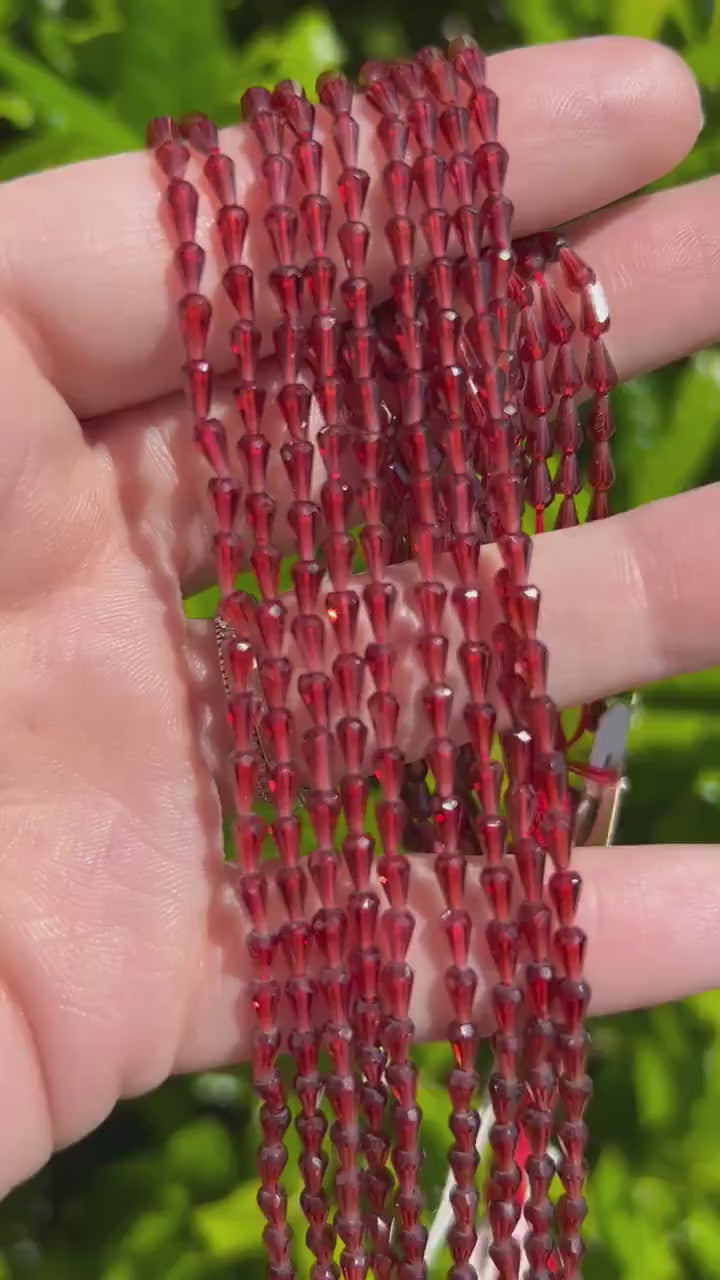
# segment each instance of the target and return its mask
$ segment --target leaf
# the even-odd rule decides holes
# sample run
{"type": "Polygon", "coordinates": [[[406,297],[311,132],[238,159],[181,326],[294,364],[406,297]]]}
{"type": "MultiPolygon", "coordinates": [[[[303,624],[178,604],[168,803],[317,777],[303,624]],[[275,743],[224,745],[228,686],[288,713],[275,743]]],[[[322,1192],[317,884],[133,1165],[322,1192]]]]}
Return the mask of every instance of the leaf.
{"type": "Polygon", "coordinates": [[[119,41],[119,89],[115,100],[118,113],[138,130],[144,130],[147,120],[158,114],[180,116],[190,110],[201,109],[216,118],[218,105],[224,101],[230,88],[230,62],[220,0],[205,0],[178,4],[176,0],[127,0],[124,8],[125,26],[119,41]]]}
{"type": "Polygon", "coordinates": [[[53,129],[56,136],[66,134],[85,140],[91,147],[98,146],[106,153],[134,149],[138,143],[138,136],[121,122],[110,108],[96,101],[27,55],[16,50],[7,41],[0,41],[0,75],[31,102],[36,111],[53,129]]]}
{"type": "Polygon", "coordinates": [[[330,19],[324,11],[308,8],[299,12],[287,21],[280,35],[268,29],[261,30],[248,44],[236,61],[237,93],[239,94],[252,83],[261,83],[271,85],[284,78],[297,79],[311,89],[318,75],[329,67],[341,65],[345,59],[345,50],[330,19]]]}
{"type": "Polygon", "coordinates": [[[0,154],[0,182],[6,181],[55,166],[68,164],[106,154],[106,149],[101,143],[99,139],[94,142],[69,135],[58,135],[48,131],[16,143],[0,154]]]}
{"type": "Polygon", "coordinates": [[[233,1145],[227,1129],[218,1120],[205,1116],[180,1128],[173,1134],[167,1145],[167,1166],[172,1176],[186,1186],[196,1199],[208,1199],[225,1191],[231,1183],[236,1170],[233,1145]]]}
{"type": "Polygon", "coordinates": [[[260,1217],[256,1202],[257,1191],[253,1172],[251,1178],[219,1202],[196,1210],[193,1216],[193,1222],[197,1233],[215,1259],[236,1260],[257,1256],[259,1261],[262,1252],[260,1217]]]}
{"type": "Polygon", "coordinates": [[[631,506],[636,506],[684,489],[703,479],[703,469],[716,447],[720,420],[720,351],[706,351],[689,361],[681,379],[674,404],[671,408],[665,432],[656,439],[641,461],[636,458],[629,486],[631,506]]]}
{"type": "Polygon", "coordinates": [[[662,1128],[676,1115],[678,1107],[678,1078],[673,1066],[662,1053],[662,1045],[647,1038],[636,1043],[634,1054],[635,1090],[639,1116],[642,1124],[654,1128],[662,1128]]]}
{"type": "Polygon", "coordinates": [[[720,1276],[720,1234],[717,1213],[709,1208],[702,1206],[690,1211],[686,1224],[686,1233],[692,1258],[703,1268],[704,1275],[711,1277],[720,1276]]]}
{"type": "Polygon", "coordinates": [[[184,1190],[177,1186],[169,1186],[164,1189],[164,1203],[158,1207],[153,1207],[138,1215],[120,1245],[121,1251],[136,1259],[149,1259],[173,1246],[179,1237],[187,1216],[187,1198],[184,1190]]]}
{"type": "Polygon", "coordinates": [[[207,620],[215,617],[220,598],[220,593],[216,587],[211,587],[184,600],[185,615],[188,619],[207,620]]]}
{"type": "Polygon", "coordinates": [[[686,0],[611,0],[608,27],[613,34],[652,38],[658,38],[666,21],[672,18],[681,22],[686,16],[687,7],[686,0]]]}
{"type": "Polygon", "coordinates": [[[527,0],[508,0],[506,7],[509,15],[522,33],[524,44],[547,43],[567,39],[572,33],[572,28],[562,15],[563,4],[555,5],[552,0],[534,0],[534,3],[527,3],[527,0]]]}
{"type": "Polygon", "coordinates": [[[712,16],[706,39],[693,44],[685,51],[686,59],[700,81],[708,88],[717,88],[720,83],[720,5],[716,2],[712,8],[712,16]]]}

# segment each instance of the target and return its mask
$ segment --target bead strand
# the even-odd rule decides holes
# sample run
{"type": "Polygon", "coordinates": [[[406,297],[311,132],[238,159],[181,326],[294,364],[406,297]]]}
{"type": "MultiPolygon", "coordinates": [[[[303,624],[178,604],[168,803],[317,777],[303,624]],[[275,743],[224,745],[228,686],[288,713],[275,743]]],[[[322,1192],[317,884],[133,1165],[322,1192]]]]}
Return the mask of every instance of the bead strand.
{"type": "MultiPolygon", "coordinates": [[[[334,1235],[328,1224],[328,1206],[323,1181],[328,1161],[322,1146],[327,1125],[320,1106],[324,1083],[318,1069],[319,1042],[314,1015],[318,987],[307,964],[314,934],[324,960],[321,981],[332,968],[340,972],[346,917],[336,906],[333,837],[339,804],[331,782],[332,738],[327,680],[322,670],[323,626],[312,611],[314,584],[321,582],[315,550],[320,511],[312,501],[310,487],[314,449],[307,437],[312,396],[300,373],[305,353],[305,329],[301,318],[303,274],[295,260],[299,221],[289,201],[294,167],[285,152],[287,94],[281,88],[273,94],[246,95],[242,103],[265,153],[263,168],[270,202],[264,221],[276,260],[269,282],[279,304],[280,318],[272,333],[279,384],[276,401],[288,435],[279,450],[293,491],[287,519],[295,538],[297,558],[294,580],[299,611],[291,628],[306,671],[298,679],[298,690],[313,723],[301,741],[312,783],[305,799],[318,842],[307,864],[323,904],[311,927],[304,914],[308,879],[300,854],[301,824],[295,808],[298,796],[298,772],[290,754],[291,716],[286,705],[293,672],[277,634],[274,650],[261,666],[269,678],[265,694],[269,710],[265,718],[277,759],[270,781],[284,783],[285,793],[275,797],[278,819],[273,828],[284,865],[278,873],[289,920],[282,933],[291,976],[285,986],[295,1023],[288,1042],[296,1064],[296,1090],[302,1107],[297,1126],[303,1148],[299,1164],[304,1183],[300,1201],[309,1224],[305,1239],[314,1256],[313,1280],[337,1275],[333,1260],[334,1235]]],[[[267,606],[279,620],[285,626],[285,610],[275,598],[267,606]]]]}
{"type": "MultiPolygon", "coordinates": [[[[423,413],[425,382],[423,371],[423,329],[418,317],[420,275],[413,265],[415,228],[408,215],[412,173],[407,162],[408,131],[395,86],[384,64],[366,63],[360,74],[360,85],[371,108],[377,113],[377,137],[383,158],[382,181],[389,217],[385,224],[385,237],[394,265],[389,279],[393,300],[394,323],[388,337],[392,345],[379,363],[380,370],[391,380],[395,407],[395,443],[400,457],[423,413]]],[[[365,524],[361,538],[372,582],[363,596],[373,632],[373,647],[369,657],[377,671],[390,639],[389,628],[397,592],[384,580],[394,541],[383,521],[386,491],[382,478],[388,462],[379,438],[377,418],[371,418],[361,439],[360,463],[365,472],[362,501],[365,524]]],[[[395,1095],[394,1120],[405,1128],[405,1153],[398,1149],[392,1152],[401,1190],[395,1206],[406,1234],[398,1234],[407,1267],[420,1265],[425,1241],[420,1228],[416,1179],[421,1117],[412,1091],[405,1086],[403,1096],[395,1095]],[[407,1158],[407,1174],[399,1166],[407,1158]]],[[[382,782],[385,799],[400,802],[399,814],[406,820],[401,840],[411,834],[406,801],[408,775],[404,757],[391,742],[376,752],[374,769],[382,782]]],[[[396,906],[390,898],[391,909],[382,917],[396,976],[409,978],[405,961],[412,932],[405,906],[396,906]]],[[[384,1232],[388,1232],[391,1215],[386,1205],[383,1214],[384,1232]]],[[[383,982],[389,984],[389,968],[383,971],[383,982]]]]}
{"type": "MultiPolygon", "coordinates": [[[[364,1181],[371,1212],[370,1234],[374,1238],[373,1224],[387,1195],[388,1177],[377,1176],[385,1172],[388,1144],[382,1130],[386,1093],[382,1081],[385,1059],[377,1043],[380,1013],[378,994],[379,960],[375,934],[380,899],[371,887],[373,844],[364,829],[369,788],[363,769],[368,733],[360,714],[365,667],[354,647],[338,654],[332,668],[342,714],[335,729],[344,764],[340,780],[340,794],[347,830],[343,845],[343,855],[353,886],[348,902],[348,917],[357,946],[350,957],[350,978],[354,994],[350,1014],[354,1053],[362,1076],[359,1101],[368,1129],[359,1139],[369,1168],[364,1181]]],[[[350,494],[343,480],[343,459],[348,440],[343,382],[338,367],[340,324],[334,306],[336,267],[327,254],[331,204],[322,191],[322,147],[312,136],[314,121],[303,104],[303,121],[295,148],[296,168],[306,192],[300,207],[311,256],[304,273],[314,310],[309,326],[309,341],[314,363],[314,392],[324,420],[318,440],[326,471],[321,497],[331,533],[343,533],[350,494]]],[[[353,1124],[356,1118],[348,1100],[347,1123],[353,1124]]],[[[294,110],[296,117],[300,110],[295,97],[294,110]]],[[[363,1267],[362,1255],[355,1260],[363,1267]]],[[[335,977],[329,969],[328,980],[335,977]]]]}
{"type": "MultiPolygon", "coordinates": [[[[377,866],[389,905],[381,917],[389,958],[381,968],[380,991],[384,1014],[380,1036],[387,1055],[386,1079],[393,1097],[392,1113],[395,1142],[391,1155],[398,1184],[395,1200],[395,1219],[401,1271],[406,1280],[425,1280],[423,1257],[427,1234],[420,1220],[422,1201],[418,1178],[421,1161],[419,1145],[420,1112],[417,1106],[417,1074],[409,1054],[415,1028],[408,1014],[414,976],[407,959],[415,919],[406,907],[411,864],[401,849],[407,814],[401,798],[405,761],[395,742],[400,705],[391,688],[396,653],[389,639],[394,593],[383,589],[376,602],[366,603],[374,636],[366,651],[366,662],[376,687],[367,704],[377,741],[372,768],[382,787],[382,797],[375,810],[384,853],[377,866]]],[[[334,130],[354,139],[351,152],[345,142],[339,188],[348,221],[338,231],[349,275],[342,288],[350,319],[343,350],[356,388],[355,414],[358,425],[355,452],[369,514],[377,520],[373,487],[379,476],[382,421],[376,367],[377,337],[370,310],[371,284],[364,273],[369,231],[360,221],[369,184],[369,174],[356,168],[358,132],[346,129],[352,105],[352,89],[340,97],[337,77],[326,103],[335,116],[334,130]]]]}
{"type": "MultiPolygon", "coordinates": [[[[429,269],[429,324],[439,365],[433,381],[439,421],[438,437],[445,459],[444,494],[450,518],[449,543],[459,580],[451,599],[461,624],[463,638],[457,654],[460,665],[474,690],[484,647],[479,644],[479,593],[475,587],[480,541],[473,527],[474,496],[465,458],[465,375],[458,356],[461,322],[454,305],[454,268],[447,256],[449,218],[442,205],[446,166],[436,153],[437,110],[426,90],[425,75],[412,80],[406,69],[401,78],[406,92],[412,94],[409,112],[420,153],[415,170],[424,207],[423,222],[431,258],[429,269]]],[[[448,1158],[454,1181],[450,1196],[454,1222],[447,1236],[453,1262],[452,1280],[473,1280],[477,1273],[471,1263],[477,1240],[476,1218],[479,1203],[477,1139],[481,1119],[473,1102],[480,1085],[476,1064],[479,1039],[472,1015],[478,979],[469,961],[473,924],[464,904],[466,864],[460,841],[465,812],[455,791],[455,756],[446,748],[438,762],[433,759],[439,752],[429,752],[437,787],[436,818],[443,841],[437,845],[435,869],[446,907],[442,921],[449,942],[450,960],[444,979],[454,1017],[447,1030],[456,1065],[449,1078],[450,1109],[449,1126],[454,1142],[448,1158]]],[[[467,199],[457,211],[455,221],[469,261],[477,250],[477,213],[467,199]]],[[[439,121],[451,152],[462,150],[463,114],[445,104],[439,121]]],[[[444,677],[448,645],[445,641],[441,681],[444,677]]],[[[447,81],[440,78],[440,88],[451,88],[447,81]]],[[[438,81],[427,68],[427,79],[438,81]]],[[[446,712],[445,738],[450,717],[446,712]]]]}
{"type": "MultiPolygon", "coordinates": [[[[515,1199],[521,1175],[515,1156],[518,1133],[518,1115],[522,1094],[518,1024],[523,995],[516,974],[520,935],[512,904],[512,872],[505,855],[517,855],[518,842],[526,835],[529,805],[526,744],[515,714],[518,684],[507,664],[507,652],[512,643],[507,626],[495,630],[493,638],[500,665],[498,688],[510,711],[512,728],[500,735],[508,784],[504,800],[505,820],[500,818],[500,770],[491,757],[488,716],[479,715],[475,735],[482,753],[478,771],[481,806],[478,834],[486,862],[480,879],[492,914],[485,936],[498,978],[490,993],[496,1028],[489,1091],[495,1118],[488,1137],[493,1155],[488,1188],[488,1215],[492,1239],[489,1254],[502,1280],[515,1280],[519,1272],[520,1250],[515,1235],[519,1211],[515,1199]]],[[[510,565],[523,561],[522,524],[523,487],[518,458],[522,430],[515,400],[518,370],[512,356],[516,315],[510,290],[514,263],[510,232],[512,206],[503,193],[508,154],[497,140],[497,99],[485,96],[485,65],[467,40],[450,50],[470,91],[471,115],[480,128],[481,142],[473,154],[474,173],[486,192],[481,208],[484,243],[481,252],[483,286],[470,297],[473,314],[464,329],[476,362],[472,368],[473,394],[471,418],[479,429],[476,456],[483,476],[486,531],[499,542],[503,564],[494,581],[501,603],[510,565]],[[483,101],[495,104],[491,121],[476,106],[483,101]]]]}
{"type": "MultiPolygon", "coordinates": [[[[252,1037],[251,1056],[254,1088],[260,1098],[261,1143],[258,1153],[260,1188],[257,1199],[267,1223],[264,1233],[268,1280],[293,1280],[286,1192],[280,1180],[288,1159],[285,1137],[290,1120],[282,1078],[276,1064],[281,1040],[278,1024],[280,989],[274,977],[276,942],[270,928],[267,911],[267,879],[259,868],[265,826],[253,811],[257,771],[254,731],[259,701],[250,686],[255,660],[253,648],[246,634],[234,634],[228,652],[232,691],[227,714],[233,730],[236,819],[233,826],[235,857],[239,872],[238,891],[251,927],[245,941],[255,972],[249,995],[256,1013],[257,1026],[252,1037]]],[[[241,492],[230,476],[226,434],[221,422],[208,418],[211,393],[211,371],[205,352],[211,305],[198,293],[205,252],[190,247],[198,203],[187,187],[171,186],[171,201],[195,212],[175,222],[182,242],[177,253],[185,290],[179,309],[181,327],[186,343],[186,378],[195,425],[194,438],[217,475],[209,483],[210,498],[221,524],[214,543],[221,597],[220,616],[226,619],[238,565],[231,536],[241,492]]],[[[148,137],[163,171],[177,184],[177,166],[189,163],[189,152],[173,122],[158,119],[149,126],[148,137]]],[[[242,625],[247,617],[245,610],[232,608],[233,623],[242,625]]],[[[210,158],[218,155],[214,131],[209,122],[210,158]]],[[[195,131],[185,130],[197,141],[199,124],[195,121],[195,131]]],[[[226,170],[225,181],[232,183],[232,170],[226,170]]]]}
{"type": "MultiPolygon", "coordinates": [[[[507,159],[498,143],[482,143],[471,159],[467,149],[463,117],[453,112],[444,118],[451,148],[451,183],[458,205],[453,219],[461,239],[472,246],[477,221],[473,213],[476,177],[482,176],[488,195],[483,205],[483,223],[489,236],[480,259],[491,267],[482,273],[466,264],[460,278],[471,315],[463,333],[475,359],[470,365],[470,414],[479,435],[475,452],[484,472],[490,515],[494,517],[493,533],[519,533],[519,485],[513,473],[516,426],[509,414],[507,362],[498,344],[497,323],[487,303],[501,304],[505,299],[510,266],[509,215],[501,190],[507,159]]],[[[504,860],[505,825],[499,817],[501,771],[490,757],[492,725],[481,710],[477,718],[472,714],[483,692],[483,665],[480,653],[469,705],[473,735],[480,749],[474,779],[482,807],[476,830],[486,859],[482,882],[493,916],[486,929],[487,942],[499,979],[490,990],[497,1031],[493,1039],[494,1067],[489,1086],[495,1118],[488,1137],[493,1154],[488,1191],[488,1212],[491,1234],[490,1257],[504,1280],[516,1280],[519,1268],[519,1248],[513,1236],[518,1212],[515,1197],[521,1174],[514,1157],[517,1138],[516,1114],[520,1096],[517,1021],[522,996],[515,974],[519,938],[510,897],[511,873],[504,860]]],[[[430,84],[446,111],[457,98],[457,74],[453,65],[434,49],[423,54],[430,84]]],[[[457,51],[463,76],[470,79],[472,92],[477,92],[484,77],[484,61],[465,44],[457,51]]]]}
{"type": "MultiPolygon", "coordinates": [[[[341,715],[337,730],[343,756],[351,772],[342,776],[341,797],[353,824],[349,830],[355,833],[363,818],[368,790],[358,781],[365,750],[366,734],[357,724],[364,682],[364,665],[357,652],[357,630],[360,602],[359,594],[350,586],[355,544],[347,529],[353,492],[342,476],[342,452],[347,437],[343,383],[339,383],[339,398],[332,403],[334,435],[329,439],[328,474],[322,492],[328,534],[323,547],[332,587],[324,600],[339,652],[332,667],[341,715]]],[[[336,1185],[339,1206],[334,1225],[344,1245],[340,1260],[346,1280],[366,1272],[369,1262],[364,1240],[365,1226],[362,1209],[362,1181],[360,1165],[359,1084],[355,1072],[356,1047],[347,990],[341,1035],[339,1026],[328,1045],[339,1087],[336,1103],[330,1095],[336,1116],[334,1131],[340,1169],[336,1185]]],[[[367,309],[367,298],[351,289],[362,272],[369,236],[360,220],[370,178],[357,168],[359,128],[352,115],[353,89],[343,76],[328,74],[317,82],[318,99],[331,114],[331,134],[342,169],[337,185],[345,218],[338,230],[338,241],[350,277],[341,284],[341,293],[349,311],[354,304],[367,309]]],[[[345,841],[345,855],[350,854],[351,871],[360,870],[360,883],[366,883],[367,850],[361,842],[345,841]]],[[[344,343],[330,377],[335,378],[335,368],[356,373],[344,343]]],[[[367,921],[358,919],[356,908],[365,906],[355,899],[350,910],[357,942],[367,921]]],[[[333,351],[336,322],[333,316],[333,351]]]]}

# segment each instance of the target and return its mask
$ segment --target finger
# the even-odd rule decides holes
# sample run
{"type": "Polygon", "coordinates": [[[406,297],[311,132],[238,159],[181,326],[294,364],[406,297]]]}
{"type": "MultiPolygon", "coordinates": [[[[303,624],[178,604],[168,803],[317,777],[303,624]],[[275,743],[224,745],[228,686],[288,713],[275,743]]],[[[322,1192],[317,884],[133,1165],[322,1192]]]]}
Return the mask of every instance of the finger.
{"type": "MultiPolygon", "coordinates": [[[[180,354],[168,286],[169,249],[166,228],[159,218],[159,188],[150,158],[134,153],[58,170],[9,183],[0,193],[0,294],[23,317],[47,372],[80,417],[87,418],[165,394],[179,385],[180,354]]],[[[687,67],[669,50],[641,40],[601,38],[502,54],[490,61],[489,76],[504,105],[502,135],[512,157],[508,191],[516,205],[518,234],[572,218],[627,194],[673,167],[692,146],[701,123],[698,90],[687,67]]],[[[246,133],[233,133],[224,140],[239,162],[240,198],[255,200],[254,151],[246,133]]],[[[375,237],[369,270],[379,287],[387,281],[389,261],[382,233],[375,237]]],[[[379,162],[372,126],[360,107],[364,122],[361,162],[374,170],[379,162]]],[[[228,312],[219,307],[212,359],[228,366],[227,340],[222,335],[228,312]]],[[[208,271],[208,290],[215,294],[218,275],[208,271]]],[[[261,293],[265,321],[272,303],[261,293]]]]}
{"type": "Polygon", "coordinates": [[[573,244],[595,269],[607,295],[612,316],[609,344],[620,378],[628,379],[690,354],[717,341],[720,331],[720,176],[637,199],[591,217],[570,230],[573,244]]]}
{"type": "MultiPolygon", "coordinates": [[[[720,539],[720,485],[713,485],[600,522],[537,537],[529,576],[542,592],[540,637],[550,650],[549,692],[561,708],[573,707],[677,674],[707,668],[720,661],[720,596],[713,587],[716,575],[715,549],[720,539]]],[[[400,748],[418,758],[424,754],[431,736],[421,697],[426,680],[415,648],[421,633],[412,590],[417,580],[416,565],[392,567],[387,576],[397,589],[392,636],[397,655],[393,686],[401,704],[396,737],[400,748]]],[[[448,604],[442,622],[451,647],[446,678],[454,697],[450,731],[458,744],[467,738],[462,712],[468,696],[456,656],[462,637],[454,611],[448,604]]],[[[478,583],[482,596],[483,631],[488,642],[500,615],[492,580],[500,561],[493,546],[482,550],[478,583]]],[[[213,718],[216,725],[215,764],[221,786],[227,785],[222,763],[228,760],[230,745],[223,709],[223,694],[219,675],[206,686],[215,699],[213,718]]],[[[192,630],[206,670],[218,669],[213,626],[195,623],[192,630]]],[[[298,740],[308,722],[293,681],[290,694],[298,740]]],[[[356,648],[361,654],[372,637],[364,611],[360,611],[356,648]]],[[[450,589],[455,583],[449,558],[442,558],[439,575],[450,589]]],[[[297,671],[303,668],[288,624],[288,655],[297,671]]],[[[336,649],[330,637],[326,645],[327,673],[331,672],[336,649]]],[[[365,578],[359,574],[352,584],[361,593],[365,578]]],[[[502,709],[495,685],[491,684],[490,697],[502,709]]],[[[295,602],[289,596],[285,601],[291,618],[295,602]]]]}
{"type": "MultiPolygon", "coordinates": [[[[670,846],[580,850],[575,861],[584,878],[578,921],[589,937],[586,973],[594,994],[590,1012],[595,1015],[657,1004],[713,989],[720,984],[720,848],[716,846],[670,846]]],[[[248,1055],[253,1017],[246,995],[250,974],[242,940],[244,925],[229,888],[221,932],[208,943],[207,962],[175,1063],[178,1070],[198,1070],[248,1055]]],[[[407,959],[416,973],[410,1012],[422,1040],[445,1038],[448,1014],[443,975],[449,961],[447,940],[439,921],[444,905],[437,885],[431,859],[415,858],[410,881],[410,905],[418,921],[407,959]]],[[[464,905],[475,923],[471,960],[482,976],[478,991],[476,1015],[489,1030],[487,1011],[488,984],[493,978],[481,927],[488,913],[477,875],[468,874],[464,905]]]]}

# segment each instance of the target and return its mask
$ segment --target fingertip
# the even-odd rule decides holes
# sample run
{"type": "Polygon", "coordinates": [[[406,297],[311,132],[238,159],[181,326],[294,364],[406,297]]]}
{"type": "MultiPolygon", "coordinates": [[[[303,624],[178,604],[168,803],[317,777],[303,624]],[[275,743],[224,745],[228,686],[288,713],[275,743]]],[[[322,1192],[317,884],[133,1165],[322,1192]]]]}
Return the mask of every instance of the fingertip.
{"type": "Polygon", "coordinates": [[[703,125],[703,111],[699,85],[689,65],[675,50],[662,43],[637,37],[606,37],[608,47],[618,49],[617,65],[611,82],[610,107],[613,99],[624,105],[623,110],[631,109],[639,127],[647,127],[646,146],[642,159],[651,170],[650,180],[672,169],[683,160],[694,145],[703,125]]]}
{"type": "Polygon", "coordinates": [[[513,51],[492,59],[493,82],[503,102],[502,134],[513,141],[509,174],[510,193],[516,205],[519,233],[573,219],[592,208],[603,208],[669,173],[692,148],[702,125],[700,93],[692,71],[678,54],[662,44],[635,37],[601,36],[513,51]],[[518,94],[518,83],[525,85],[525,92],[518,94]],[[557,206],[561,192],[563,210],[557,206]]]}

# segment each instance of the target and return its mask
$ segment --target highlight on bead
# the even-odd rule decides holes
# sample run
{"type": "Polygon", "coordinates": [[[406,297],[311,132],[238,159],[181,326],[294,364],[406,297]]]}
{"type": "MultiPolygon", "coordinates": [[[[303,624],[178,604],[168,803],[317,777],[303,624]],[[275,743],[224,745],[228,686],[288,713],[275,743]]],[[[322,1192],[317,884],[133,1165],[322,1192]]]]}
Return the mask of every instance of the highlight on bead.
{"type": "Polygon", "coordinates": [[[264,203],[250,218],[236,176],[233,149],[204,115],[154,120],[147,129],[174,229],[178,324],[184,347],[189,426],[206,469],[219,596],[218,631],[233,747],[234,849],[254,980],[253,1081],[259,1101],[258,1197],[270,1280],[309,1275],[314,1280],[422,1280],[439,1245],[426,1227],[410,957],[415,921],[408,904],[415,852],[431,853],[445,910],[449,1112],[447,1218],[442,1232],[455,1280],[581,1275],[588,1101],[585,936],[575,921],[582,880],[571,862],[583,777],[598,788],[613,776],[573,758],[574,743],[599,722],[603,707],[584,708],[574,733],[547,694],[548,652],[537,633],[542,600],[532,578],[532,534],[607,516],[612,482],[610,393],[617,377],[604,341],[610,322],[600,283],[566,238],[550,233],[514,240],[499,103],[477,43],[466,35],[407,62],[366,64],[356,87],[335,70],[318,79],[317,107],[295,81],[246,91],[241,103],[264,203]],[[227,338],[236,369],[237,449],[212,409],[211,304],[201,287],[209,247],[198,243],[198,165],[212,199],[225,290],[235,316],[227,338]],[[396,685],[395,564],[414,565],[415,653],[426,733],[408,757],[398,733],[404,691],[396,685]],[[493,1064],[486,1081],[479,1074],[477,939],[481,929],[494,971],[489,981],[493,1064]],[[306,1253],[291,1237],[283,1178],[291,1122],[299,1137],[306,1253]],[[281,514],[292,533],[292,609],[281,593],[282,550],[274,532],[281,514]],[[482,546],[496,544],[495,599],[485,599],[478,586],[482,546]],[[468,877],[480,877],[488,919],[472,919],[464,903],[468,877]],[[268,478],[276,453],[288,479],[286,503],[268,478]],[[273,397],[260,379],[260,355],[274,359],[273,397]],[[278,1066],[285,1049],[294,1061],[291,1091],[278,1066]],[[465,691],[457,708],[448,671],[461,673],[465,691]],[[281,441],[265,433],[270,412],[284,423],[281,441]],[[236,587],[242,568],[254,574],[254,594],[236,587]],[[269,875],[261,857],[269,837],[276,853],[269,875]],[[271,928],[271,899],[282,906],[284,923],[271,928]],[[492,1152],[487,1177],[480,1175],[483,1142],[492,1152]],[[578,459],[586,443],[585,485],[578,459]]]}

